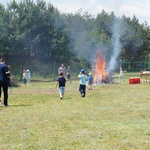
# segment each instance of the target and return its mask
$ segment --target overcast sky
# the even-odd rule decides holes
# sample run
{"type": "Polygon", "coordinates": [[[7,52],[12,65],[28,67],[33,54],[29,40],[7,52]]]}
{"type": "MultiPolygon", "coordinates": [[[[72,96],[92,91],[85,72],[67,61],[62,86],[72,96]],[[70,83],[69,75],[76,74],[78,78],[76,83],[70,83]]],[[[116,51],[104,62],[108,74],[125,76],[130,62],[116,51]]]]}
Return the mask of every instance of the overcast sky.
{"type": "MultiPolygon", "coordinates": [[[[147,22],[150,26],[150,0],[43,0],[47,2],[47,3],[51,3],[55,7],[61,12],[66,13],[73,13],[77,12],[81,7],[83,11],[84,12],[88,12],[92,15],[95,15],[103,10],[104,10],[108,13],[110,13],[112,11],[114,12],[116,16],[120,16],[125,15],[132,18],[134,14],[136,16],[140,23],[147,22]]],[[[12,0],[0,0],[0,4],[1,3],[5,6],[7,6],[7,2],[8,3],[12,0]]],[[[17,0],[15,1],[19,2],[22,0],[17,0]]]]}

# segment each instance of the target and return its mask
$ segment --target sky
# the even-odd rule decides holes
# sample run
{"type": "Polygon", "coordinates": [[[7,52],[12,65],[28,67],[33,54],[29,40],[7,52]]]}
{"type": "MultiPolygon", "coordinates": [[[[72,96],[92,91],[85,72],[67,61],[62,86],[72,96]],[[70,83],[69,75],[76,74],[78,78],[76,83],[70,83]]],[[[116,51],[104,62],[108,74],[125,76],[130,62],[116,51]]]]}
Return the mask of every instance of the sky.
{"type": "MultiPolygon", "coordinates": [[[[80,9],[82,9],[83,12],[87,12],[92,15],[95,16],[103,10],[105,10],[106,13],[114,12],[116,16],[120,17],[123,15],[133,18],[134,14],[139,21],[139,23],[143,23],[146,21],[150,27],[150,0],[44,0],[45,2],[50,3],[55,7],[62,13],[74,13],[78,11],[80,9]]],[[[8,2],[9,4],[11,0],[0,0],[0,3],[4,5],[6,7],[8,2]]],[[[20,2],[22,0],[16,0],[16,2],[20,2]]]]}

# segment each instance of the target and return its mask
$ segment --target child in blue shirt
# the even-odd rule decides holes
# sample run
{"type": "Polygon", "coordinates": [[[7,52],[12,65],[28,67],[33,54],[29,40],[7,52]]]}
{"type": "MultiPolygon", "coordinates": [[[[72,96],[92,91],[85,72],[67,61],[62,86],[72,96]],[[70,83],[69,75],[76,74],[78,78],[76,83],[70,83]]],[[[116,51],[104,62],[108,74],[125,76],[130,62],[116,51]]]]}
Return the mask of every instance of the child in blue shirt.
{"type": "Polygon", "coordinates": [[[27,70],[27,71],[26,77],[27,81],[28,86],[31,82],[31,75],[30,70],[27,70]]]}
{"type": "Polygon", "coordinates": [[[88,89],[91,90],[92,90],[93,78],[92,73],[89,73],[88,85],[88,89]]]}
{"type": "Polygon", "coordinates": [[[79,87],[79,92],[81,93],[81,97],[85,97],[86,93],[86,82],[88,79],[89,78],[85,75],[85,71],[83,68],[78,76],[80,78],[79,87]]]}

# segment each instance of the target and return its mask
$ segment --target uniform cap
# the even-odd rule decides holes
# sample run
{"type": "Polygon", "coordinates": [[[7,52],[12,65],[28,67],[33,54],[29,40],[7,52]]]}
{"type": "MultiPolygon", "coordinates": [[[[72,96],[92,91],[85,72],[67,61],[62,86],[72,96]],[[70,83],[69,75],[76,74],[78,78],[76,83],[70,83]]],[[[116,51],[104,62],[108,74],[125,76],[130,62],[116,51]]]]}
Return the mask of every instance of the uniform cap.
{"type": "Polygon", "coordinates": [[[81,69],[81,73],[85,73],[85,70],[83,69],[81,69]]]}

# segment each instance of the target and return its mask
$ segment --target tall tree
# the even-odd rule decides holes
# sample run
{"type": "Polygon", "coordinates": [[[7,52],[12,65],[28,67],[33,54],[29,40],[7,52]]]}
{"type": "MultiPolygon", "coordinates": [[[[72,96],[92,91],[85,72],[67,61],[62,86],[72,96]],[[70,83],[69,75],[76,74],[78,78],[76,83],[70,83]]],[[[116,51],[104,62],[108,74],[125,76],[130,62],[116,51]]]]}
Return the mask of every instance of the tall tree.
{"type": "Polygon", "coordinates": [[[9,5],[7,10],[9,13],[8,17],[9,19],[9,32],[10,36],[9,39],[11,44],[10,45],[11,52],[17,55],[23,55],[28,56],[33,55],[37,58],[39,58],[42,60],[54,58],[59,60],[58,61],[67,59],[66,58],[66,53],[70,55],[70,48],[68,45],[68,39],[67,34],[66,34],[64,29],[65,27],[61,19],[61,17],[57,9],[56,9],[50,4],[47,5],[46,2],[39,0],[36,4],[31,0],[29,0],[21,1],[18,5],[15,0],[13,0],[9,5]],[[63,51],[67,52],[65,53],[61,52],[63,51]]]}
{"type": "Polygon", "coordinates": [[[7,25],[5,21],[6,13],[4,8],[0,3],[0,56],[2,56],[8,53],[8,44],[9,42],[7,36],[8,38],[8,34],[7,25]]]}
{"type": "Polygon", "coordinates": [[[149,35],[148,28],[146,27],[145,29],[144,25],[140,25],[137,18],[134,16],[132,19],[128,17],[123,16],[122,19],[123,20],[122,25],[123,26],[122,35],[121,42],[122,40],[123,48],[124,50],[122,54],[122,58],[125,60],[143,60],[148,59],[146,53],[149,51],[148,42],[146,39],[148,39],[149,35]]]}

